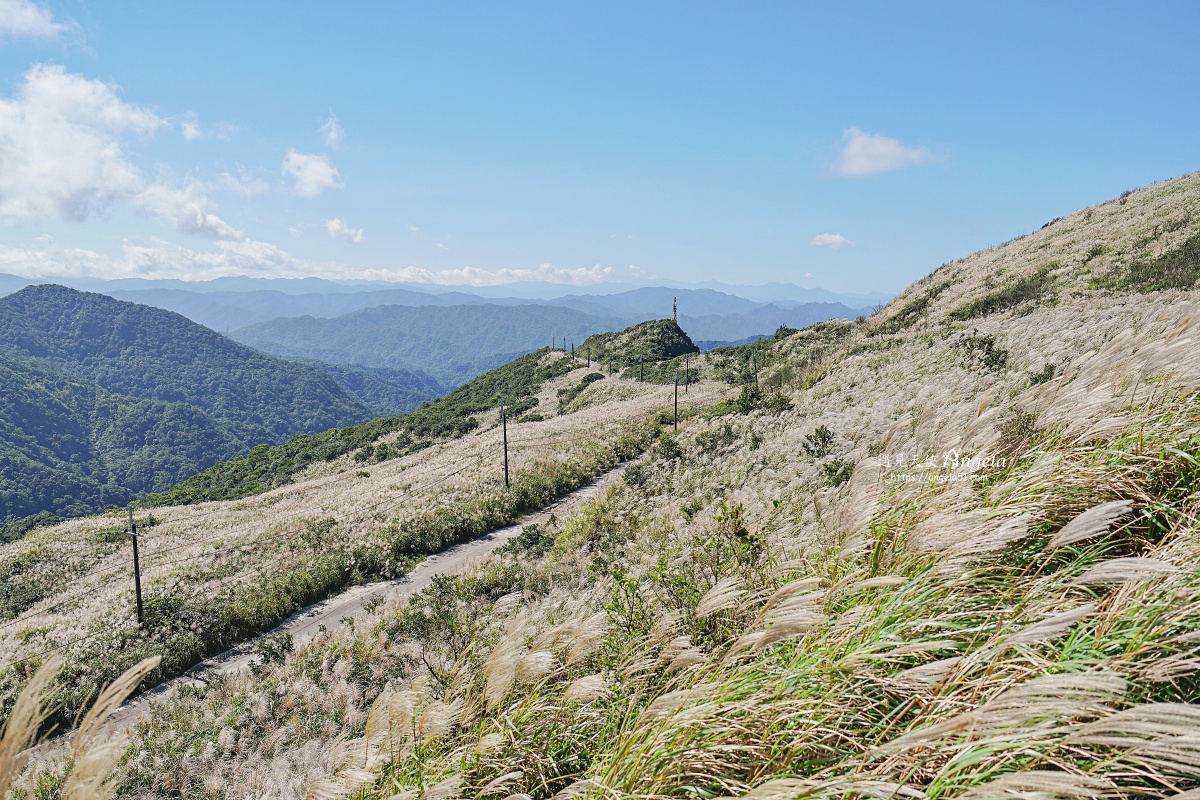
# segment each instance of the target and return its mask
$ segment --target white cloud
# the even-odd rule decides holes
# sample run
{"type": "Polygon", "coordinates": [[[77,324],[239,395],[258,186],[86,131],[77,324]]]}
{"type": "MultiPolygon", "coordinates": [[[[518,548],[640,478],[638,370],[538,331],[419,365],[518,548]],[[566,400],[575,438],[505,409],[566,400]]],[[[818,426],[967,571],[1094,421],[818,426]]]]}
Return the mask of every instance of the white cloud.
{"type": "Polygon", "coordinates": [[[448,246],[441,242],[435,242],[435,248],[440,251],[445,252],[449,250],[448,246]]]}
{"type": "Polygon", "coordinates": [[[243,197],[250,197],[268,192],[270,188],[265,181],[258,177],[256,173],[239,164],[236,167],[236,175],[229,173],[223,173],[219,176],[221,185],[236,194],[243,197]]]}
{"type": "Polygon", "coordinates": [[[333,218],[324,222],[325,228],[330,237],[344,241],[353,244],[357,244],[362,241],[364,233],[363,229],[359,228],[352,228],[344,223],[338,218],[333,218]]]}
{"type": "Polygon", "coordinates": [[[0,224],[14,226],[49,218],[80,221],[112,202],[131,198],[144,188],[139,171],[124,157],[123,141],[126,137],[150,135],[167,123],[152,112],[120,100],[114,86],[66,72],[62,66],[35,65],[28,70],[14,97],[0,99],[0,201],[0,224]]]}
{"type": "Polygon", "coordinates": [[[339,148],[345,136],[345,131],[337,122],[336,117],[331,113],[329,117],[319,130],[327,146],[335,150],[339,148]]]}
{"type": "Polygon", "coordinates": [[[801,277],[803,278],[801,279],[815,279],[816,277],[813,273],[809,272],[805,272],[801,277]]]}
{"type": "Polygon", "coordinates": [[[229,140],[237,130],[236,126],[225,123],[220,123],[202,126],[197,115],[192,112],[188,112],[180,119],[180,130],[185,141],[190,142],[205,138],[215,138],[221,140],[229,140]]]}
{"type": "Polygon", "coordinates": [[[545,263],[536,268],[487,270],[472,267],[434,271],[412,266],[396,270],[365,269],[338,263],[318,264],[297,259],[273,244],[247,239],[215,241],[208,250],[196,250],[157,238],[142,242],[124,241],[117,257],[85,249],[60,246],[50,236],[41,236],[33,246],[21,247],[0,246],[0,273],[9,273],[36,279],[60,277],[179,279],[195,281],[240,275],[277,278],[320,277],[336,280],[375,280],[445,285],[493,286],[525,281],[572,285],[592,285],[622,280],[654,279],[634,264],[620,269],[596,265],[590,268],[564,269],[545,263]]]}
{"type": "Polygon", "coordinates": [[[199,251],[155,238],[143,243],[123,242],[119,256],[115,257],[80,248],[62,247],[46,236],[34,247],[0,247],[0,272],[7,271],[30,278],[81,277],[108,279],[126,278],[208,280],[220,277],[243,275],[267,277],[304,277],[314,274],[314,267],[291,256],[272,244],[245,239],[238,241],[217,241],[212,250],[199,251]]]}
{"type": "Polygon", "coordinates": [[[841,249],[855,244],[855,242],[839,234],[824,233],[815,236],[807,242],[811,245],[819,247],[827,247],[833,249],[841,249]]]}
{"type": "Polygon", "coordinates": [[[315,197],[327,189],[340,188],[344,185],[338,172],[324,155],[299,153],[294,149],[289,149],[281,167],[282,173],[293,178],[295,193],[303,197],[315,197]]]}
{"type": "Polygon", "coordinates": [[[199,184],[191,183],[183,190],[172,189],[161,185],[150,186],[133,198],[133,203],[144,211],[158,216],[170,222],[176,230],[182,233],[202,235],[219,238],[240,240],[246,238],[243,234],[209,211],[210,201],[199,184]]]}
{"type": "Polygon", "coordinates": [[[9,38],[54,38],[67,30],[67,26],[54,21],[51,12],[28,0],[0,0],[0,37],[9,38]]]}
{"type": "Polygon", "coordinates": [[[193,113],[185,114],[181,122],[181,132],[184,140],[190,142],[203,137],[203,134],[197,116],[193,113]]]}
{"type": "Polygon", "coordinates": [[[937,160],[937,156],[923,146],[907,146],[894,139],[885,136],[866,133],[852,126],[842,136],[843,145],[833,166],[834,172],[847,177],[860,177],[889,172],[905,167],[920,165],[937,160]]]}

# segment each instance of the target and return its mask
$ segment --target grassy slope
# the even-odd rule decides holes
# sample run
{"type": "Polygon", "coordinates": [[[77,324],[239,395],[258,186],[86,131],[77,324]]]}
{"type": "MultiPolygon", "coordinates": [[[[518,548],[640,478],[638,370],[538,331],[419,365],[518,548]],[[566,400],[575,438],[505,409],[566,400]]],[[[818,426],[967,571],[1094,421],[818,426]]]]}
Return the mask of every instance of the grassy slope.
{"type": "MultiPolygon", "coordinates": [[[[548,403],[558,389],[579,380],[587,370],[553,353],[543,353],[518,363],[458,396],[449,408],[483,414],[471,432],[398,457],[397,441],[411,433],[403,428],[360,442],[358,451],[311,463],[287,485],[247,499],[154,508],[137,512],[146,614],[146,630],[138,631],[133,615],[130,554],[122,515],[85,518],[34,531],[21,541],[0,548],[0,704],[5,712],[30,669],[52,653],[66,657],[64,707],[57,721],[67,723],[91,690],[146,654],[164,658],[151,680],[173,676],[202,658],[275,625],[295,609],[354,583],[400,576],[421,556],[511,522],[526,509],[541,506],[645,448],[656,429],[645,420],[669,402],[664,389],[605,383],[623,399],[541,423],[509,423],[511,488],[504,487],[497,414],[487,406],[516,387],[501,379],[524,375],[524,391],[537,386],[548,403]]],[[[424,425],[440,424],[441,414],[422,417],[424,425]]]]}
{"type": "Polygon", "coordinates": [[[476,429],[480,423],[475,416],[497,407],[502,401],[521,412],[537,405],[536,396],[543,383],[577,367],[576,363],[549,355],[546,347],[481,375],[447,395],[431,401],[407,415],[374,419],[355,426],[296,436],[280,446],[259,445],[245,455],[219,463],[165,491],[143,498],[142,505],[175,505],[248,497],[291,482],[296,474],[317,463],[328,462],[356,450],[362,463],[371,463],[422,450],[437,441],[456,438],[476,429]]]}
{"type": "Polygon", "coordinates": [[[508,553],[352,630],[337,631],[253,675],[229,678],[178,702],[140,731],[122,778],[127,796],[217,797],[226,792],[291,797],[350,790],[364,797],[701,797],[1120,797],[1168,797],[1200,785],[1199,536],[1195,522],[1200,485],[1200,362],[1195,294],[1102,288],[1131,264],[1168,255],[1194,235],[1200,212],[1200,175],[1190,175],[1071,216],[1018,241],[947,265],[862,325],[793,335],[772,344],[767,376],[788,391],[794,410],[701,420],[656,445],[650,461],[584,515],[553,531],[531,531],[508,553]],[[210,787],[198,779],[219,766],[222,778],[210,787]],[[1042,272],[1037,293],[1019,283],[1042,272]],[[998,300],[960,312],[990,294],[998,300]]]}

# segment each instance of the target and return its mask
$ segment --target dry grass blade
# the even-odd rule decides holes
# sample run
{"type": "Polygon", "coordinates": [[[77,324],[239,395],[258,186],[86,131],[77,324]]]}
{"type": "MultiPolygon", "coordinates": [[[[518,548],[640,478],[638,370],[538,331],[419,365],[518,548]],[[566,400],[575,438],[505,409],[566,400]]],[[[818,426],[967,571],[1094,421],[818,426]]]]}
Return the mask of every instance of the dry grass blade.
{"type": "Polygon", "coordinates": [[[890,681],[898,688],[911,691],[926,689],[939,683],[947,677],[962,661],[962,657],[956,656],[916,666],[902,671],[894,676],[890,681]]]}
{"type": "Polygon", "coordinates": [[[1022,628],[1007,638],[1007,642],[1011,644],[1030,644],[1049,640],[1060,636],[1073,626],[1095,612],[1095,604],[1090,603],[1050,617],[1022,628]]]}
{"type": "Polygon", "coordinates": [[[1083,541],[1106,532],[1117,519],[1129,513],[1133,505],[1131,501],[1123,500],[1101,504],[1079,514],[1059,530],[1048,543],[1047,548],[1053,550],[1083,541]]]}
{"type": "Polygon", "coordinates": [[[573,681],[567,688],[564,695],[567,699],[584,705],[609,693],[608,683],[602,675],[596,674],[581,677],[573,681]]]}
{"type": "Polygon", "coordinates": [[[902,585],[908,582],[908,579],[900,576],[894,576],[887,575],[883,576],[878,576],[860,581],[849,588],[851,592],[877,588],[884,588],[902,585]]]}
{"type": "Polygon", "coordinates": [[[1115,787],[1110,781],[1094,776],[1047,770],[1029,770],[1004,775],[987,783],[973,788],[960,796],[964,800],[1008,800],[1013,797],[1022,800],[1072,800],[1076,798],[1088,798],[1095,800],[1106,795],[1115,787]]]}
{"type": "Polygon", "coordinates": [[[514,785],[520,783],[524,776],[523,771],[517,770],[502,775],[492,780],[477,792],[479,797],[489,797],[509,793],[508,796],[512,796],[510,792],[514,785]]]}
{"type": "Polygon", "coordinates": [[[596,651],[602,643],[608,629],[607,614],[600,612],[584,620],[576,629],[568,645],[568,649],[564,662],[568,666],[574,665],[596,651]]]}
{"type": "Polygon", "coordinates": [[[428,787],[424,791],[421,796],[422,800],[451,800],[460,796],[464,783],[463,777],[457,775],[453,775],[428,787]]]}
{"type": "Polygon", "coordinates": [[[1126,557],[1107,560],[1087,570],[1073,582],[1077,585],[1104,585],[1119,584],[1136,581],[1147,581],[1173,574],[1177,570],[1174,565],[1158,559],[1139,557],[1126,557]]]}
{"type": "Polygon", "coordinates": [[[977,708],[910,732],[875,749],[878,754],[916,747],[929,746],[948,737],[967,735],[977,738],[1001,734],[1035,736],[1046,728],[1108,713],[1125,697],[1126,681],[1116,674],[1098,672],[1049,675],[1031,679],[1013,686],[977,708]]]}
{"type": "Polygon", "coordinates": [[[740,587],[740,583],[736,577],[727,577],[717,582],[698,602],[695,612],[696,617],[703,619],[711,616],[723,610],[734,607],[744,592],[740,587]]]}
{"type": "Polygon", "coordinates": [[[595,782],[589,779],[582,779],[574,782],[554,795],[552,800],[567,800],[587,793],[587,791],[595,786],[595,782]]]}
{"type": "Polygon", "coordinates": [[[62,666],[62,660],[50,659],[38,669],[18,697],[4,725],[0,741],[0,797],[5,797],[19,768],[18,756],[34,742],[40,728],[50,712],[50,687],[62,666]]]}
{"type": "Polygon", "coordinates": [[[770,624],[754,642],[752,646],[754,650],[759,650],[775,643],[805,634],[826,621],[826,617],[808,608],[796,608],[772,616],[770,624]]]}
{"type": "Polygon", "coordinates": [[[1177,703],[1157,703],[1134,706],[1084,726],[1067,740],[1068,744],[1096,746],[1123,750],[1123,760],[1175,774],[1200,777],[1200,706],[1177,703]]]}
{"type": "Polygon", "coordinates": [[[306,784],[304,795],[305,800],[338,800],[347,796],[348,792],[343,784],[328,776],[320,776],[309,780],[306,784]]]}
{"type": "Polygon", "coordinates": [[[782,800],[802,796],[815,784],[810,780],[791,778],[777,778],[764,782],[737,798],[727,797],[721,798],[717,800],[782,800]]]}

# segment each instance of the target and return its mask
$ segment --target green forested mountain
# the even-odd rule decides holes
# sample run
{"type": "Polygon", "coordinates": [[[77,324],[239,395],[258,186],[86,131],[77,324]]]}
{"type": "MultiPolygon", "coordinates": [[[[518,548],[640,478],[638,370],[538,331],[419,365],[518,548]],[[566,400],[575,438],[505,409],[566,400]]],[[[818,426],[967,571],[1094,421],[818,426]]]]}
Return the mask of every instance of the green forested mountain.
{"type": "Polygon", "coordinates": [[[373,413],[383,416],[393,416],[407,413],[446,393],[446,389],[424,372],[385,367],[370,367],[351,364],[334,364],[312,360],[307,362],[330,375],[342,389],[369,408],[373,413]]]}
{"type": "Polygon", "coordinates": [[[557,342],[581,342],[590,334],[626,327],[621,319],[596,316],[568,308],[539,305],[516,305],[477,304],[443,307],[379,306],[332,318],[297,317],[276,319],[243,328],[229,334],[238,341],[274,355],[315,359],[326,362],[424,371],[445,386],[456,386],[531,350],[557,342]]]}
{"type": "Polygon", "coordinates": [[[273,359],[174,313],[54,285],[38,285],[0,299],[0,346],[15,355],[43,359],[112,392],[140,398],[193,405],[226,424],[235,435],[252,443],[278,440],[302,431],[315,431],[359,421],[369,416],[367,408],[350,398],[330,377],[314,367],[273,359]]]}
{"type": "Polygon", "coordinates": [[[313,366],[283,361],[252,351],[174,313],[56,286],[30,287],[0,300],[0,524],[44,511],[63,516],[78,515],[172,485],[219,460],[228,459],[262,442],[278,443],[298,433],[318,431],[367,419],[372,413],[340,388],[333,378],[313,366]]]}
{"type": "Polygon", "coordinates": [[[0,495],[0,522],[47,511],[60,516],[73,516],[127,501],[136,495],[176,482],[218,459],[228,458],[245,448],[227,428],[195,406],[122,396],[32,359],[17,358],[0,352],[0,495]]]}

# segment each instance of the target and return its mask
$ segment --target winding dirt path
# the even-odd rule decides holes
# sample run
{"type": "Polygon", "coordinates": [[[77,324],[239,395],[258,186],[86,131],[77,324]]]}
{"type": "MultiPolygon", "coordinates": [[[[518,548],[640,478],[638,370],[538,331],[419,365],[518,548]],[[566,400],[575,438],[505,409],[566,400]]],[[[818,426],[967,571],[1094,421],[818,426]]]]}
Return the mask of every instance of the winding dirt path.
{"type": "MultiPolygon", "coordinates": [[[[189,669],[186,673],[135,697],[113,714],[108,723],[110,731],[125,731],[150,713],[152,703],[168,700],[185,684],[203,683],[206,675],[236,672],[249,668],[260,641],[279,633],[289,633],[296,648],[314,640],[323,626],[332,627],[345,618],[356,619],[367,614],[364,604],[373,599],[396,600],[412,596],[429,585],[435,576],[460,573],[521,532],[525,525],[548,522],[552,516],[561,521],[573,515],[585,504],[602,493],[619,480],[630,462],[626,462],[537,512],[525,516],[519,522],[427,557],[402,578],[353,587],[331,598],[298,611],[273,630],[242,643],[189,669]]],[[[31,756],[42,757],[66,743],[67,734],[50,740],[26,753],[31,756]]]]}

